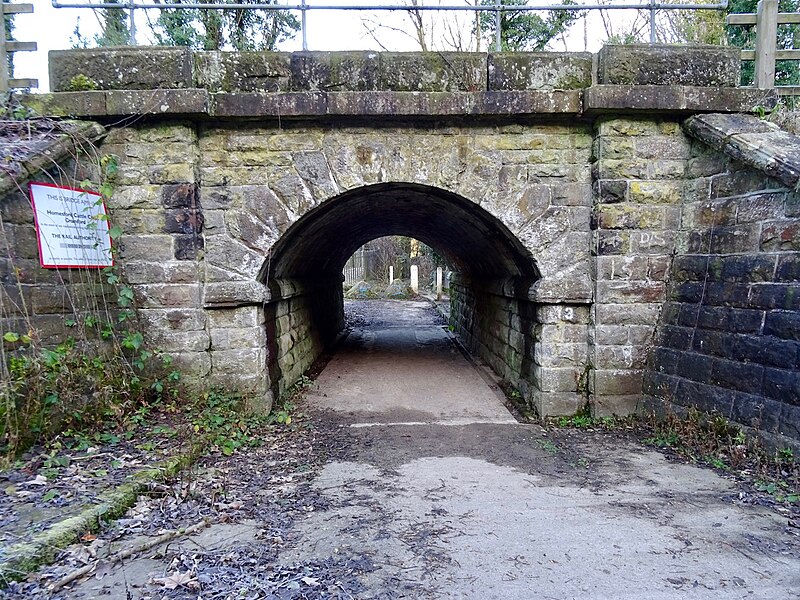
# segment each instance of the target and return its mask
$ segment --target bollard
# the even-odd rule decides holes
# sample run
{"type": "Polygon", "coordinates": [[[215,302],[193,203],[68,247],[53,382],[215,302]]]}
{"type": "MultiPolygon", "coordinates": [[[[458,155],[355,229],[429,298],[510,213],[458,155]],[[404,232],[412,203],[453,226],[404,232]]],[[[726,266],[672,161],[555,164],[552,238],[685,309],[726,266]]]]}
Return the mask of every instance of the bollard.
{"type": "Polygon", "coordinates": [[[436,297],[437,301],[440,301],[442,296],[442,292],[443,272],[442,267],[437,267],[436,272],[436,297]]]}
{"type": "Polygon", "coordinates": [[[411,265],[410,269],[411,275],[411,280],[410,285],[415,294],[419,292],[418,271],[418,265],[411,265]]]}

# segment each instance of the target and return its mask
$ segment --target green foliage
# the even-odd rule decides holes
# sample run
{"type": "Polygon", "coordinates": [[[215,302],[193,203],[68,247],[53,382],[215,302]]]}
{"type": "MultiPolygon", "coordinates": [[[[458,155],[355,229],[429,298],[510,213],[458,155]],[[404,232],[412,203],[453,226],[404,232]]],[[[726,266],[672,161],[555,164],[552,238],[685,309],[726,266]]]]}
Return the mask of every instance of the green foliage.
{"type": "Polygon", "coordinates": [[[800,465],[789,447],[772,453],[768,452],[757,438],[749,436],[737,425],[731,423],[724,417],[715,413],[707,414],[691,408],[684,418],[669,412],[663,417],[652,421],[650,435],[644,439],[645,443],[672,450],[694,462],[701,462],[725,471],[734,472],[750,480],[755,476],[754,486],[758,490],[772,495],[778,503],[797,503],[800,496],[800,465]]]}
{"type": "MultiPolygon", "coordinates": [[[[755,46],[755,27],[749,26],[727,26],[726,29],[729,45],[752,50],[755,46]]],[[[800,85],[800,66],[797,61],[776,61],[776,85],[800,85]]],[[[778,25],[776,46],[778,50],[796,48],[800,47],[800,25],[778,25]]],[[[728,7],[728,14],[747,13],[755,13],[757,9],[757,0],[730,0],[728,7]]],[[[742,62],[741,85],[753,85],[754,77],[754,61],[742,62]]],[[[800,10],[800,0],[780,0],[779,7],[779,12],[796,12],[800,10]]]]}
{"type": "MultiPolygon", "coordinates": [[[[81,273],[89,284],[87,297],[71,298],[76,313],[65,320],[65,340],[57,345],[42,343],[36,331],[4,331],[0,345],[0,453],[8,461],[34,443],[47,443],[67,430],[79,438],[84,432],[107,431],[142,422],[152,403],[166,399],[174,401],[179,391],[180,372],[172,367],[172,357],[148,345],[133,310],[134,290],[123,282],[116,265],[99,270],[87,269],[81,273]]],[[[82,187],[99,190],[106,200],[111,197],[118,168],[116,156],[105,156],[98,161],[102,176],[100,183],[82,182],[82,187]]],[[[122,235],[121,228],[111,227],[114,240],[122,235]]],[[[97,440],[106,443],[113,441],[113,433],[105,433],[110,437],[97,440]]]]}
{"type": "Polygon", "coordinates": [[[67,87],[67,91],[89,91],[98,89],[98,83],[84,74],[79,74],[72,77],[67,87]]]}
{"type": "MultiPolygon", "coordinates": [[[[274,51],[281,42],[291,39],[301,26],[298,19],[288,11],[270,11],[234,8],[221,10],[206,10],[174,9],[161,11],[154,25],[154,34],[159,45],[187,46],[197,49],[211,50],[230,49],[245,51],[274,51]]],[[[255,4],[277,4],[276,0],[254,0],[255,4]]],[[[220,0],[217,4],[231,4],[233,0],[220,0]]]]}
{"type": "MultiPolygon", "coordinates": [[[[539,51],[544,50],[549,42],[556,37],[563,34],[581,15],[580,11],[547,11],[542,17],[539,12],[525,11],[503,10],[501,14],[501,43],[503,51],[539,51]]],[[[479,23],[480,31],[490,49],[495,47],[496,16],[494,12],[480,12],[479,23]]],[[[486,6],[501,4],[505,6],[523,6],[527,4],[527,0],[481,0],[480,4],[486,6]]],[[[562,0],[561,4],[566,5],[575,4],[574,0],[562,0]]]]}
{"type": "MultiPolygon", "coordinates": [[[[221,390],[213,390],[204,394],[190,409],[193,434],[208,437],[213,447],[226,456],[230,456],[240,448],[256,446],[261,443],[261,430],[268,425],[291,425],[293,421],[292,414],[295,408],[294,403],[288,398],[268,415],[253,414],[247,410],[246,401],[239,394],[231,394],[221,390]]],[[[305,389],[304,384],[301,383],[297,390],[305,389]]]]}

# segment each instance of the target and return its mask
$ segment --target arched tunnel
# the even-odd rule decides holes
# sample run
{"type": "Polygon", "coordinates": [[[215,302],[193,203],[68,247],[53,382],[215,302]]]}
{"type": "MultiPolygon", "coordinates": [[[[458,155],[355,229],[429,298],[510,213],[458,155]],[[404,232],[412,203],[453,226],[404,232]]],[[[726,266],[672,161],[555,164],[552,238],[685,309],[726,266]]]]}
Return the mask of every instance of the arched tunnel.
{"type": "Polygon", "coordinates": [[[383,183],[354,189],[322,203],[293,224],[270,251],[258,279],[268,287],[270,300],[266,307],[269,378],[276,396],[285,392],[335,339],[344,326],[342,268],[354,251],[370,240],[389,235],[399,235],[417,238],[443,256],[456,272],[451,287],[451,327],[469,350],[486,360],[498,376],[514,387],[525,387],[531,384],[534,306],[528,301],[528,289],[540,276],[534,259],[502,222],[475,203],[445,190],[417,184],[383,183]]]}

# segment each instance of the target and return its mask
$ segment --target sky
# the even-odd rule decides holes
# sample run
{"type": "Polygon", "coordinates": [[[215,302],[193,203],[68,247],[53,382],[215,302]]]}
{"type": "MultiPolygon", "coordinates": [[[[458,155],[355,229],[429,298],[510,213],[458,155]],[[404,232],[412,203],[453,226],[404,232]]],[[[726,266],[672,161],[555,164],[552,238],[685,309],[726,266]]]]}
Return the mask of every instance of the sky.
{"type": "MultiPolygon", "coordinates": [[[[411,51],[420,49],[415,40],[405,32],[410,30],[410,24],[402,12],[358,13],[351,11],[309,11],[307,22],[307,37],[309,50],[382,50],[381,46],[393,51],[411,51]],[[369,34],[370,27],[376,31],[374,36],[369,34]]],[[[48,51],[72,48],[74,30],[79,21],[82,35],[90,39],[99,29],[99,23],[94,11],[86,9],[53,8],[51,0],[15,0],[34,3],[34,14],[19,14],[15,20],[15,38],[20,41],[35,41],[39,44],[37,52],[20,52],[15,54],[15,77],[39,79],[39,91],[48,91],[47,57],[48,51]]],[[[558,40],[552,44],[552,50],[597,51],[605,38],[605,31],[595,11],[585,28],[582,20],[575,25],[565,40],[558,40]]],[[[327,5],[344,4],[400,4],[403,0],[308,0],[309,4],[327,5]]],[[[138,45],[151,43],[144,13],[137,10],[138,45]]],[[[440,38],[446,34],[443,18],[425,12],[427,18],[436,20],[433,24],[434,36],[440,38]]],[[[286,51],[301,50],[301,39],[299,32],[295,39],[283,44],[280,49],[286,51]]],[[[469,13],[448,13],[450,20],[460,20],[468,32],[469,13]]],[[[630,18],[617,11],[612,14],[616,22],[630,18]]],[[[442,4],[455,5],[465,0],[443,0],[442,4]]]]}

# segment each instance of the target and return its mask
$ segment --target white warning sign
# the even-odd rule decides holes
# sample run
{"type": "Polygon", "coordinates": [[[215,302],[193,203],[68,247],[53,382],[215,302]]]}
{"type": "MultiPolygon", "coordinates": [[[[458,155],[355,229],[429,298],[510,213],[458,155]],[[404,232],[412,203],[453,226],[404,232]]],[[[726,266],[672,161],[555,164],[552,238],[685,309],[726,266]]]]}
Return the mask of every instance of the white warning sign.
{"type": "Polygon", "coordinates": [[[100,268],[113,265],[109,227],[106,208],[101,195],[83,190],[61,187],[45,183],[31,183],[29,187],[37,231],[41,266],[45,268],[91,267],[100,268]]]}

